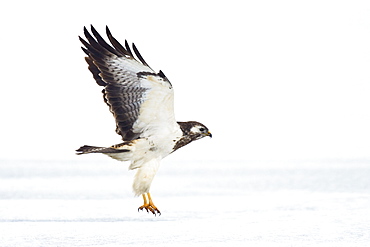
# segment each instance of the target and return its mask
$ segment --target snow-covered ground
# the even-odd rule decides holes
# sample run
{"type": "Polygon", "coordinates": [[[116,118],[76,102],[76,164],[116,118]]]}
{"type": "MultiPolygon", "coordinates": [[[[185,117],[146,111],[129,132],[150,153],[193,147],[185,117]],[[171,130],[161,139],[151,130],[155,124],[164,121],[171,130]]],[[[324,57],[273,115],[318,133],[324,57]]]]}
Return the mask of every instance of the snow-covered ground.
{"type": "Polygon", "coordinates": [[[137,212],[137,207],[142,204],[142,198],[133,197],[131,190],[133,171],[128,172],[126,165],[107,159],[107,162],[38,162],[4,161],[0,162],[0,246],[203,246],[370,246],[370,165],[369,161],[275,162],[198,162],[164,163],[155,179],[151,190],[154,202],[162,212],[162,216],[156,217],[145,212],[137,212]]]}

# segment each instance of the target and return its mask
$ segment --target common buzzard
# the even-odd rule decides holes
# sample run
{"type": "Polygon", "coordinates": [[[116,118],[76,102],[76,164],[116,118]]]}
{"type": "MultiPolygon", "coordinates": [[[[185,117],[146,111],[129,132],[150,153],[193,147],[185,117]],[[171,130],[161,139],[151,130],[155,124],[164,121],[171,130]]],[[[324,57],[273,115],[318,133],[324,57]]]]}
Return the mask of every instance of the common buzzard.
{"type": "Polygon", "coordinates": [[[149,192],[152,181],[163,158],[191,142],[207,136],[212,137],[207,127],[197,121],[177,122],[174,115],[174,95],[172,85],[162,71],[154,72],[142,57],[134,44],[132,44],[132,51],[126,40],[123,47],[112,35],[107,26],[106,33],[111,44],[107,43],[91,25],[91,35],[85,26],[84,33],[86,40],[79,38],[83,45],[82,50],[87,54],[86,61],[91,72],[98,85],[103,87],[104,100],[115,118],[117,134],[121,135],[123,142],[109,147],[83,146],[76,150],[77,154],[102,153],[118,160],[131,162],[129,169],[137,169],[133,184],[133,190],[136,196],[142,195],[145,203],[137,209],[149,211],[155,215],[160,212],[153,202],[149,192]]]}

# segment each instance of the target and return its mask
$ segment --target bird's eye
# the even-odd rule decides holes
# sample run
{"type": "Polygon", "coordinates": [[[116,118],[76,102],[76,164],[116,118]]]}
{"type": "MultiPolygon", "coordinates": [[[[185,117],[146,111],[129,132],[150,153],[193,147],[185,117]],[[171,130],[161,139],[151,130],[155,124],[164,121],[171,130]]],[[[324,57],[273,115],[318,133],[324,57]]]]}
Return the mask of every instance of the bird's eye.
{"type": "Polygon", "coordinates": [[[204,129],[203,127],[199,129],[201,132],[205,131],[205,127],[204,129]]]}

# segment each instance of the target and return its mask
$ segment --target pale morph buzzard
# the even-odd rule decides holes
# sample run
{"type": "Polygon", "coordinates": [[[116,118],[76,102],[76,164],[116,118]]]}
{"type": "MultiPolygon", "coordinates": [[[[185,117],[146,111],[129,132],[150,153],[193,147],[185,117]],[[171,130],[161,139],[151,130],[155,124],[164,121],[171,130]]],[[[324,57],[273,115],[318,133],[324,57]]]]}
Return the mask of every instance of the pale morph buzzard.
{"type": "Polygon", "coordinates": [[[91,27],[92,36],[85,27],[84,30],[85,39],[79,37],[83,45],[82,49],[89,56],[85,58],[91,72],[98,85],[103,87],[104,100],[113,114],[116,122],[116,132],[122,136],[122,143],[108,147],[83,146],[76,150],[77,154],[102,153],[121,161],[131,161],[129,169],[137,169],[133,184],[133,190],[136,196],[142,195],[145,203],[137,209],[146,211],[154,214],[161,213],[153,203],[149,192],[152,181],[159,167],[160,161],[169,154],[193,141],[207,136],[212,137],[207,127],[201,123],[193,121],[185,122],[176,122],[174,114],[174,95],[172,85],[162,71],[154,72],[139,53],[136,46],[132,44],[133,53],[126,40],[123,47],[112,35],[107,26],[106,32],[111,45],[106,42],[95,29],[92,25],[91,27]]]}

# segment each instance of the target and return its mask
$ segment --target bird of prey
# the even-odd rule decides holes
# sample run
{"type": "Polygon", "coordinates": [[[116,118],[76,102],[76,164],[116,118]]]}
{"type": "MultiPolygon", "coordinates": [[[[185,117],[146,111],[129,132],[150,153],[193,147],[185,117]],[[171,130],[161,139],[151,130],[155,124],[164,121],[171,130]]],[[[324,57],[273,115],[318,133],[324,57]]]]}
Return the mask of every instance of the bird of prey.
{"type": "Polygon", "coordinates": [[[115,118],[116,126],[116,131],[122,138],[123,142],[109,147],[99,147],[85,145],[76,150],[77,154],[100,153],[107,155],[117,160],[130,162],[129,169],[136,169],[133,185],[133,191],[137,197],[142,195],[144,202],[137,210],[145,210],[156,215],[161,213],[154,204],[149,192],[152,181],[159,167],[161,160],[178,149],[192,142],[207,136],[212,137],[211,133],[205,125],[195,121],[177,122],[174,115],[174,94],[172,84],[161,70],[157,73],[147,64],[134,44],[132,44],[132,51],[126,39],[123,47],[112,35],[107,26],[106,33],[111,45],[106,42],[93,26],[91,26],[91,34],[84,26],[84,34],[87,39],[79,38],[83,45],[82,49],[87,55],[86,60],[89,69],[98,85],[103,87],[102,91],[104,100],[115,118]]]}

